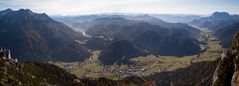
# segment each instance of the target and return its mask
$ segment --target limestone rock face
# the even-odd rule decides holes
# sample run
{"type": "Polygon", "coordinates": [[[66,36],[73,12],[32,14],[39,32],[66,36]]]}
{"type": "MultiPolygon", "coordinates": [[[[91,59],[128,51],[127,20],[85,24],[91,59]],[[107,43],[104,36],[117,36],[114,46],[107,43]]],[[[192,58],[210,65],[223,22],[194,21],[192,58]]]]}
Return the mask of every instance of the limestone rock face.
{"type": "Polygon", "coordinates": [[[234,72],[231,83],[232,86],[239,86],[239,72],[237,71],[238,72],[234,72]]]}
{"type": "Polygon", "coordinates": [[[232,46],[229,48],[223,51],[222,55],[221,60],[215,71],[214,76],[213,85],[211,86],[239,86],[239,33],[236,33],[234,36],[232,46]]]}

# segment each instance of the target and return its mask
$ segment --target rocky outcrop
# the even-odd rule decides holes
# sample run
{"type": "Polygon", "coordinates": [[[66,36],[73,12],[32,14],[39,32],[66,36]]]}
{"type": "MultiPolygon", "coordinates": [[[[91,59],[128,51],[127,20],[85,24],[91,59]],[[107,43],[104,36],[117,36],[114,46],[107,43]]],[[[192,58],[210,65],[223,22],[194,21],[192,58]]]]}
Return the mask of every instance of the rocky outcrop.
{"type": "Polygon", "coordinates": [[[0,48],[0,86],[47,86],[51,85],[56,86],[69,86],[73,85],[73,80],[77,77],[73,75],[58,67],[57,66],[45,63],[27,62],[24,63],[18,62],[12,58],[11,59],[10,49],[0,48]]]}
{"type": "Polygon", "coordinates": [[[75,83],[75,86],[158,86],[153,82],[155,81],[149,81],[141,77],[135,76],[129,76],[131,77],[127,77],[121,80],[114,80],[108,79],[103,77],[95,79],[93,78],[81,78],[79,81],[79,83],[75,83]]]}
{"type": "Polygon", "coordinates": [[[238,58],[239,54],[239,33],[237,32],[234,36],[232,46],[229,48],[225,50],[224,51],[221,57],[221,60],[215,71],[214,76],[213,86],[239,86],[239,56],[238,58]]]}
{"type": "Polygon", "coordinates": [[[0,55],[1,59],[8,59],[6,58],[11,59],[11,54],[9,49],[0,48],[0,55]]]}

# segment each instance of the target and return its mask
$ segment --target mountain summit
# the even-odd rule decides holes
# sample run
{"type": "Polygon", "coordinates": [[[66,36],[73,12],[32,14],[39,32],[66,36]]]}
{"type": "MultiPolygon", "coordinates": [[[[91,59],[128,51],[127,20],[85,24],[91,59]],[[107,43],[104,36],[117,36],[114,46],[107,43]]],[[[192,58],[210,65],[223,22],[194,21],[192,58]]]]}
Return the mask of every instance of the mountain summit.
{"type": "MultiPolygon", "coordinates": [[[[53,19],[52,19],[47,15],[45,13],[39,14],[35,13],[28,9],[20,9],[16,11],[14,11],[10,9],[5,9],[7,10],[0,11],[1,20],[2,18],[7,19],[15,20],[14,19],[18,20],[18,21],[15,22],[19,22],[19,20],[22,20],[22,21],[25,20],[31,20],[35,19],[40,20],[49,20],[53,21],[53,19]]],[[[30,21],[27,23],[32,22],[30,21]]]]}
{"type": "Polygon", "coordinates": [[[231,19],[234,17],[227,12],[214,12],[210,17],[214,19],[222,20],[231,19]]]}
{"type": "Polygon", "coordinates": [[[228,26],[233,24],[234,23],[238,22],[239,17],[237,16],[239,15],[230,15],[229,13],[225,12],[214,12],[211,16],[207,17],[199,18],[200,19],[195,19],[190,22],[190,24],[203,28],[207,28],[211,30],[216,32],[217,31],[228,26]]]}

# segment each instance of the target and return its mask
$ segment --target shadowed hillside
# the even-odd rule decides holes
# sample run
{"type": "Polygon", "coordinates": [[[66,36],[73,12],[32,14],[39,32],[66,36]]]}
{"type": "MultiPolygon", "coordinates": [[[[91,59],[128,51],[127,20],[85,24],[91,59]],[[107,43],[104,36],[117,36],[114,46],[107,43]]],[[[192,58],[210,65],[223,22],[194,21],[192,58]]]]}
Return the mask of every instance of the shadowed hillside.
{"type": "Polygon", "coordinates": [[[84,46],[78,45],[80,44],[76,42],[76,40],[81,41],[85,39],[85,37],[83,37],[81,33],[78,33],[73,30],[64,24],[53,20],[48,15],[44,14],[45,13],[41,14],[34,13],[28,9],[21,9],[17,11],[12,11],[11,9],[7,9],[7,10],[0,11],[0,47],[3,47],[8,48],[12,50],[12,55],[15,57],[19,58],[21,60],[29,60],[40,61],[49,59],[60,60],[69,61],[76,60],[83,61],[89,54],[87,50],[84,46]]]}
{"type": "Polygon", "coordinates": [[[239,31],[239,22],[237,22],[233,24],[224,28],[219,30],[216,32],[215,33],[215,34],[221,42],[222,46],[225,48],[231,47],[230,46],[232,43],[233,38],[234,34],[237,34],[235,33],[239,31]]]}

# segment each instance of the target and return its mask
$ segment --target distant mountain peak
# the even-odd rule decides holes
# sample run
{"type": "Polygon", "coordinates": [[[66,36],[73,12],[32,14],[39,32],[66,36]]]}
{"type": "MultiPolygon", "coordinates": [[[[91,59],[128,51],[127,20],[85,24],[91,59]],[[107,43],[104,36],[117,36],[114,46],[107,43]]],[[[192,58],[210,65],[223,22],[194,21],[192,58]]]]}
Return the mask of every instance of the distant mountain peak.
{"type": "Polygon", "coordinates": [[[217,12],[219,11],[215,12],[214,11],[213,15],[231,15],[227,12],[217,12]]]}
{"type": "Polygon", "coordinates": [[[4,15],[9,13],[12,12],[13,12],[13,10],[9,8],[1,11],[0,10],[0,15],[4,15]]]}
{"type": "Polygon", "coordinates": [[[19,9],[18,12],[20,12],[32,14],[33,12],[29,9],[19,9]]]}
{"type": "Polygon", "coordinates": [[[103,18],[99,18],[95,20],[97,21],[101,21],[112,20],[110,21],[115,20],[119,20],[117,21],[121,20],[125,21],[126,19],[119,17],[107,17],[103,18]]]}
{"type": "Polygon", "coordinates": [[[231,19],[233,17],[227,12],[214,12],[210,17],[214,19],[231,19]]]}
{"type": "Polygon", "coordinates": [[[7,9],[0,11],[1,12],[7,12],[14,11],[12,9],[8,8],[7,9]]]}
{"type": "Polygon", "coordinates": [[[13,10],[9,8],[1,11],[0,12],[0,13],[4,13],[7,14],[5,13],[17,12],[30,14],[34,14],[33,13],[30,9],[20,9],[16,11],[13,11],[13,10]]]}
{"type": "Polygon", "coordinates": [[[54,20],[50,18],[47,14],[43,13],[35,13],[29,9],[21,9],[17,10],[7,9],[6,10],[0,11],[0,18],[15,19],[26,20],[30,19],[30,20],[34,19],[39,20],[54,20]]]}

